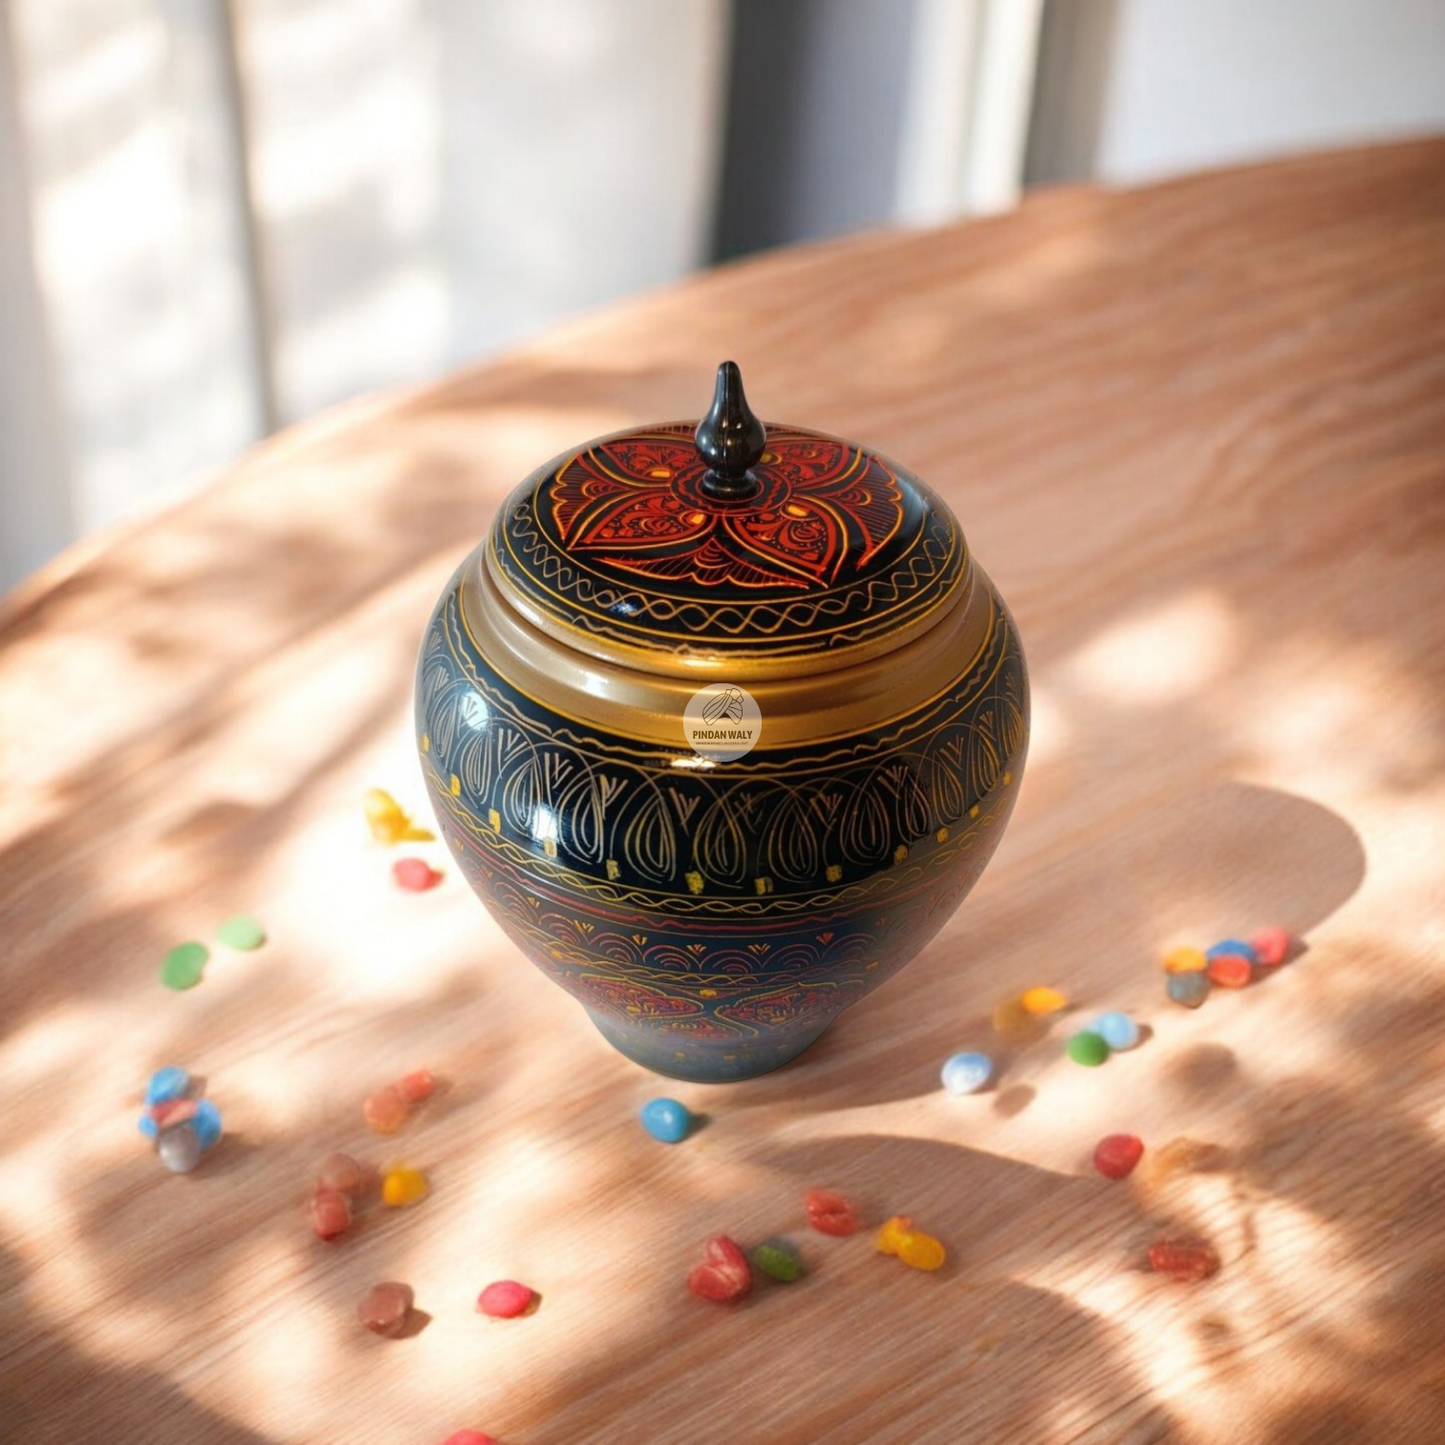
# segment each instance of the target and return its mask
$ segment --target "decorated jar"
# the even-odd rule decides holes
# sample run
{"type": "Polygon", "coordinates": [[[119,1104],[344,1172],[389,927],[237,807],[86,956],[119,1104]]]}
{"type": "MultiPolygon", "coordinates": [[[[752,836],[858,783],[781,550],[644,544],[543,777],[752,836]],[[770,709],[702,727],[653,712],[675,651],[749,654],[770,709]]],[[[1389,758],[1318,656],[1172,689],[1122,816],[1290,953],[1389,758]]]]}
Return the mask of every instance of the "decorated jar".
{"type": "Polygon", "coordinates": [[[437,819],[459,868],[518,949],[581,1004],[604,1037],[626,1056],[661,1074],[703,1081],[746,1079],[797,1057],[847,1008],[912,960],[952,915],[994,853],[1016,798],[1028,740],[1028,683],[1017,629],[946,504],[915,476],[874,450],[800,427],[761,424],[748,408],[735,364],[720,366],[712,408],[701,421],[644,426],[588,442],[541,466],[507,498],[486,536],[448,582],[427,627],[417,670],[416,739],[437,819]]]}

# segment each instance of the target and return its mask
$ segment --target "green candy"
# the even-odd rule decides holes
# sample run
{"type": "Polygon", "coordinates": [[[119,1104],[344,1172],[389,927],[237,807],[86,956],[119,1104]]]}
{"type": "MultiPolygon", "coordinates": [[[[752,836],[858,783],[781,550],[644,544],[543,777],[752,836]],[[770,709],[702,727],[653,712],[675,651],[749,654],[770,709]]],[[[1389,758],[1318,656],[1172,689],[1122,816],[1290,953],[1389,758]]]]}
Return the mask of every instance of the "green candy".
{"type": "Polygon", "coordinates": [[[237,915],[226,920],[218,929],[218,939],[230,948],[240,951],[252,951],[261,947],[266,942],[266,934],[262,925],[254,918],[244,915],[237,915]]]}
{"type": "Polygon", "coordinates": [[[166,955],[161,967],[161,981],[165,986],[174,990],[185,990],[196,986],[201,980],[210,953],[203,944],[196,942],[185,942],[171,949],[166,955]]]}
{"type": "Polygon", "coordinates": [[[1095,1032],[1085,1030],[1075,1034],[1067,1040],[1066,1051],[1070,1059],[1081,1065],[1091,1067],[1102,1065],[1110,1056],[1110,1049],[1105,1039],[1095,1032]]]}
{"type": "Polygon", "coordinates": [[[780,1282],[793,1282],[801,1278],[805,1272],[801,1261],[793,1247],[784,1241],[770,1240],[758,1245],[750,1252],[749,1259],[754,1268],[771,1278],[780,1282]]]}

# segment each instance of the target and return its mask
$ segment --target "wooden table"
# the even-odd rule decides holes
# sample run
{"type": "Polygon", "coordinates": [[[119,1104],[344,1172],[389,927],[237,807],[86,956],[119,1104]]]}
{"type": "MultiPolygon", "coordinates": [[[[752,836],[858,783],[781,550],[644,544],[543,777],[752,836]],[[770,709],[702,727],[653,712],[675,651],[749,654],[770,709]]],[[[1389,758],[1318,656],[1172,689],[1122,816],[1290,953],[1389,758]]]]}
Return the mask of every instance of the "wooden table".
{"type": "Polygon", "coordinates": [[[1040,195],[1011,217],[917,234],[877,234],[770,256],[610,310],[440,386],[352,407],[266,444],[195,501],[62,559],[12,597],[0,640],[0,1439],[197,1445],[426,1444],[470,1424],[515,1445],[747,1442],[1437,1442],[1445,1433],[1445,888],[1445,740],[1445,143],[1420,143],[1219,173],[1128,194],[1087,188],[1040,195]],[[1022,624],[1035,684],[1035,740],[1017,814],[991,870],[946,931],[900,978],[851,1011],[802,1064],[740,1086],[665,1086],[605,1048],[579,1009],[522,961],[455,877],[431,895],[399,893],[360,813],[370,785],[423,804],[409,730],[412,658],[430,603],[510,487],[564,445],[626,424],[698,413],[724,355],[740,360],[760,413],[861,438],[911,465],[945,493],[1022,624]],[[1150,1026],[1144,1046],[1090,1071],[1062,1056],[1069,1023],[1007,1056],[995,1091],[959,1100],[937,1088],[940,1061],[960,1046],[989,1047],[995,1001],[1038,981],[1063,987],[1079,1011],[1130,1008],[1150,1026]],[[1279,920],[1304,937],[1306,953],[1268,981],[1189,1013],[1162,1000],[1162,951],[1279,920]],[[335,1147],[429,1167],[435,1192],[413,1212],[375,1213],[333,1246],[311,1237],[303,1208],[316,1160],[335,1147]],[[134,1131],[144,1079],[167,1061],[203,1074],[230,1132],[194,1176],[167,1176],[134,1131]],[[728,1311],[692,1300],[682,1283],[706,1235],[799,1238],[812,1275],[728,1311]],[[802,1227],[800,1191],[816,1183],[850,1191],[873,1220],[906,1211],[950,1245],[951,1264],[935,1277],[802,1227]],[[157,982],[162,954],[241,910],[264,919],[271,942],[257,954],[216,953],[199,988],[174,994],[157,982]],[[420,1063],[444,1073],[451,1088],[395,1140],[368,1134],[359,1107],[370,1087],[420,1063]],[[354,1322],[356,1299],[377,1278],[409,1280],[428,1319],[410,1340],[379,1341],[354,1322]],[[1140,1268],[1149,1241],[1180,1230],[1208,1235],[1224,1260],[1216,1279],[1184,1288],[1140,1268]],[[664,1091],[707,1113],[706,1128],[676,1149],[645,1138],[635,1111],[664,1091]],[[497,1325],[472,1312],[481,1285],[500,1276],[531,1282],[544,1297],[535,1317],[497,1325]],[[1146,1164],[1125,1184],[1092,1174],[1094,1141],[1122,1129],[1147,1140],[1146,1164]]]}

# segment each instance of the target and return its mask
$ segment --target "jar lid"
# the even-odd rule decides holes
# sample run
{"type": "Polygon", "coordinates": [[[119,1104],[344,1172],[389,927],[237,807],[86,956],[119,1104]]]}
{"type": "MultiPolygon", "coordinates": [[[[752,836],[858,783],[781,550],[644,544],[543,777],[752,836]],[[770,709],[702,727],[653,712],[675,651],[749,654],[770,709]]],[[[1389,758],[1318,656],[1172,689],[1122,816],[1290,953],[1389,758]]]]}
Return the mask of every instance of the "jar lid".
{"type": "Polygon", "coordinates": [[[646,672],[688,677],[794,675],[849,666],[901,646],[936,624],[960,599],[969,565],[965,540],[949,508],[917,478],[873,451],[809,429],[763,424],[749,410],[736,364],[720,365],[712,408],[699,424],[671,423],[621,431],[568,452],[539,469],[508,498],[492,527],[485,563],[500,596],[539,630],[579,652],[646,672]]]}

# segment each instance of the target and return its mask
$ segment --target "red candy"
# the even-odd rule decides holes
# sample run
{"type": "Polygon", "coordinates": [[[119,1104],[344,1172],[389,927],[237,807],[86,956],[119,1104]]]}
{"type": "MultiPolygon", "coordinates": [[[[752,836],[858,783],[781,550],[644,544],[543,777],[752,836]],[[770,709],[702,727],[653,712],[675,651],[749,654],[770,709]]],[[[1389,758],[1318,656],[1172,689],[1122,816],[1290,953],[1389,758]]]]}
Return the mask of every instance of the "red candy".
{"type": "Polygon", "coordinates": [[[1194,1283],[1210,1277],[1220,1269],[1219,1255],[1207,1242],[1196,1239],[1180,1239],[1157,1242],[1149,1247],[1148,1255],[1151,1271],[1167,1274],[1178,1283],[1194,1283]]]}
{"type": "Polygon", "coordinates": [[[347,1195],[337,1190],[325,1188],[317,1188],[310,1203],[310,1217],[314,1231],[319,1238],[327,1240],[337,1237],[349,1227],[352,1221],[352,1207],[347,1195]]]}
{"type": "Polygon", "coordinates": [[[164,1129],[193,1119],[198,1111],[197,1101],[188,1097],[166,1101],[152,1106],[146,1111],[159,1129],[164,1129]]]}
{"type": "Polygon", "coordinates": [[[506,1280],[490,1283],[480,1294],[476,1307],[478,1311],[492,1318],[506,1319],[515,1318],[526,1313],[536,1298],[535,1292],[527,1286],[515,1281],[506,1280]]]}
{"type": "Polygon", "coordinates": [[[1242,955],[1232,954],[1222,954],[1210,960],[1207,971],[1210,981],[1217,986],[1227,988],[1243,988],[1253,980],[1253,966],[1250,960],[1242,955]]]}
{"type": "Polygon", "coordinates": [[[1292,940],[1288,931],[1281,927],[1276,926],[1261,930],[1250,937],[1249,942],[1254,949],[1259,963],[1266,966],[1276,966],[1284,962],[1289,952],[1292,940]]]}
{"type": "Polygon", "coordinates": [[[334,1191],[345,1195],[354,1196],[360,1192],[364,1181],[363,1167],[352,1157],[343,1153],[333,1153],[324,1160],[319,1168],[316,1180],[316,1191],[334,1191]]]}
{"type": "Polygon", "coordinates": [[[414,1300],[412,1288],[400,1282],[385,1282],[373,1286],[362,1300],[357,1310],[358,1318],[370,1331],[384,1336],[395,1337],[405,1331],[414,1300]]]}
{"type": "Polygon", "coordinates": [[[397,860],[393,865],[393,874],[396,884],[404,890],[418,892],[427,891],[441,882],[443,877],[442,873],[434,869],[423,859],[416,857],[407,857],[397,860]]]}
{"type": "Polygon", "coordinates": [[[409,1104],[416,1104],[425,1100],[435,1091],[436,1079],[431,1070],[419,1069],[407,1074],[397,1082],[396,1087],[404,1100],[409,1104]]]}
{"type": "Polygon", "coordinates": [[[409,1105],[399,1089],[394,1085],[386,1085],[369,1095],[364,1104],[363,1111],[367,1124],[377,1133],[389,1134],[397,1132],[405,1122],[409,1113],[409,1105]]]}
{"type": "Polygon", "coordinates": [[[688,1290],[700,1299],[723,1303],[739,1300],[750,1292],[752,1281],[751,1267],[741,1248],[726,1236],[718,1235],[709,1239],[704,1248],[704,1260],[690,1272],[687,1282],[688,1290]]]}
{"type": "Polygon", "coordinates": [[[849,1200],[839,1192],[821,1188],[812,1188],[805,1192],[804,1203],[809,1223],[815,1230],[831,1236],[842,1237],[851,1235],[859,1229],[859,1221],[849,1200]]]}
{"type": "Polygon", "coordinates": [[[449,1436],[441,1445],[501,1445],[491,1436],[475,1430],[464,1429],[449,1436]]]}
{"type": "Polygon", "coordinates": [[[1102,1138],[1096,1147],[1093,1160],[1094,1166],[1099,1173],[1111,1179],[1121,1179],[1130,1174],[1139,1162],[1144,1151],[1143,1142],[1134,1135],[1116,1134],[1102,1138]]]}

